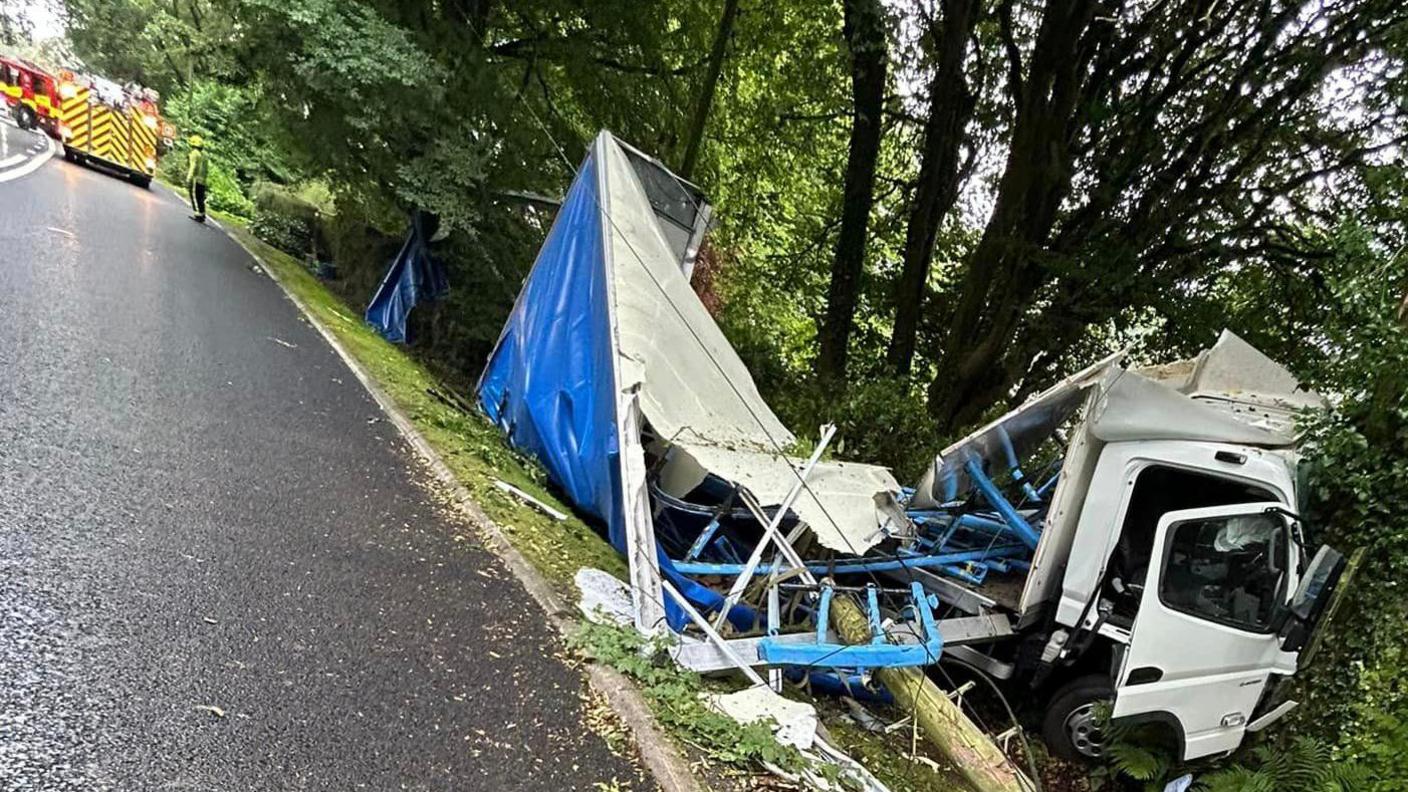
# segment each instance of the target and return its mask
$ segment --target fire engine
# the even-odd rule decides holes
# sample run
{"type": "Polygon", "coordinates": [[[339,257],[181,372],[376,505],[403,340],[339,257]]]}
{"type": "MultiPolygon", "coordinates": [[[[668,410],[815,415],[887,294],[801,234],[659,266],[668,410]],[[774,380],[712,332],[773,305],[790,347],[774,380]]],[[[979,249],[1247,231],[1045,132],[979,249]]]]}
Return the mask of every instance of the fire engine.
{"type": "Polygon", "coordinates": [[[21,58],[0,56],[0,90],[3,94],[7,110],[22,129],[42,128],[52,136],[57,136],[57,114],[58,100],[57,81],[52,75],[33,63],[21,58]]]}
{"type": "Polygon", "coordinates": [[[121,172],[142,188],[149,187],[160,157],[174,144],[175,128],[161,117],[158,106],[159,96],[155,90],[131,84],[124,86],[98,76],[78,74],[64,69],[59,75],[58,92],[60,104],[58,115],[58,134],[63,143],[65,159],[77,163],[93,162],[121,172]]]}

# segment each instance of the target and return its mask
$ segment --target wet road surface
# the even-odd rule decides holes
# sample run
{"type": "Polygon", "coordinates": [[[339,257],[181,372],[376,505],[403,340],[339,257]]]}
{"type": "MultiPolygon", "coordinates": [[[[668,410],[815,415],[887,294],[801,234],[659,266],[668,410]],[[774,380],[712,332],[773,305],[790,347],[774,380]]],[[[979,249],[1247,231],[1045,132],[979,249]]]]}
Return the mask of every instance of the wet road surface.
{"type": "Polygon", "coordinates": [[[0,790],[589,790],[614,778],[646,788],[633,769],[583,726],[583,682],[564,662],[537,606],[459,521],[439,512],[409,451],[347,369],[274,285],[221,232],[189,222],[178,198],[54,158],[35,172],[0,185],[0,790]]]}
{"type": "Polygon", "coordinates": [[[51,144],[48,138],[40,134],[31,133],[19,129],[11,114],[5,110],[0,110],[0,183],[20,178],[32,172],[48,160],[57,144],[51,144]]]}

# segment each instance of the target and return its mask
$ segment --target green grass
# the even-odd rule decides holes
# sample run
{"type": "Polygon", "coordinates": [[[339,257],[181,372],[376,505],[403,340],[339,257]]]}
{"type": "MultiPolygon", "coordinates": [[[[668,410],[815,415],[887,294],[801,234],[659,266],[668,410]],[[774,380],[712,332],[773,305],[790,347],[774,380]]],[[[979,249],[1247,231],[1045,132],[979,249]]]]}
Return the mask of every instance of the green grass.
{"type": "Polygon", "coordinates": [[[322,285],[299,261],[254,237],[241,219],[212,212],[237,238],[260,256],[273,273],[342,344],[418,429],[488,516],[499,525],[511,543],[562,595],[571,594],[573,574],[581,567],[591,566],[626,580],[626,562],[596,531],[574,516],[565,521],[554,520],[493,486],[496,478],[509,483],[567,514],[572,510],[549,491],[543,468],[509,448],[498,429],[477,412],[466,413],[449,406],[428,393],[429,388],[445,394],[449,389],[403,349],[386,341],[362,321],[360,310],[349,307],[322,285]]]}

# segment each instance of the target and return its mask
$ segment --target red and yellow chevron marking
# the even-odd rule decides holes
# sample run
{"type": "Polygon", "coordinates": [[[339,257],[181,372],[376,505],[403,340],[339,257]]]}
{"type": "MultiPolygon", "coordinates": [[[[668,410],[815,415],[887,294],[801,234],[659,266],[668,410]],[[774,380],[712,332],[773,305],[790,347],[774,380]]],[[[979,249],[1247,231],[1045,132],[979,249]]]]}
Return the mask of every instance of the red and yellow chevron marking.
{"type": "Polygon", "coordinates": [[[77,86],[71,95],[62,101],[59,113],[60,122],[67,131],[66,145],[69,149],[133,172],[149,176],[154,174],[157,153],[157,128],[151,124],[156,117],[149,117],[136,108],[113,108],[96,101],[90,101],[91,89],[77,86]]]}

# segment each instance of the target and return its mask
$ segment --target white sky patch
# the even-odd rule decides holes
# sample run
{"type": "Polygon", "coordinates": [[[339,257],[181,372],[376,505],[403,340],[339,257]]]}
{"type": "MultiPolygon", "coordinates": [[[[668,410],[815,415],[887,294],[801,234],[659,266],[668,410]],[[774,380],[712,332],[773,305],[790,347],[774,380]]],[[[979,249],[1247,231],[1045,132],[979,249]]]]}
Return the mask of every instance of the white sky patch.
{"type": "Polygon", "coordinates": [[[7,13],[27,23],[30,29],[32,41],[37,42],[63,36],[66,32],[64,24],[62,3],[57,0],[6,0],[6,5],[10,7],[7,13]]]}

